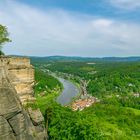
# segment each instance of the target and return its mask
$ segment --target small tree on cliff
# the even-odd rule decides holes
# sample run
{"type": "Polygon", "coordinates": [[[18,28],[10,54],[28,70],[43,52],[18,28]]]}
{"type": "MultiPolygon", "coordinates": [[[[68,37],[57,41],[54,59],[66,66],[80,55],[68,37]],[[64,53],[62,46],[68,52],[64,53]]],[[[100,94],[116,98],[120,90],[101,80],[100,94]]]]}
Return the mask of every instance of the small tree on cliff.
{"type": "Polygon", "coordinates": [[[8,42],[12,41],[8,38],[9,34],[6,27],[0,24],[0,55],[4,55],[4,53],[2,51],[3,45],[7,42],[8,42]]]}

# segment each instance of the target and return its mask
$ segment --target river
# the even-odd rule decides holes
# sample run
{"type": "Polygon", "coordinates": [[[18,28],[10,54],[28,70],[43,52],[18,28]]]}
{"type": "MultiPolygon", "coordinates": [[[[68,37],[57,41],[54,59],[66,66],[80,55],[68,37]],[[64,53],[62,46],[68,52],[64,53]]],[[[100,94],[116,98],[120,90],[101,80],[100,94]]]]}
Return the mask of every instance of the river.
{"type": "Polygon", "coordinates": [[[78,87],[71,82],[62,78],[58,77],[56,78],[63,84],[63,88],[64,88],[61,94],[58,96],[57,101],[59,103],[62,105],[68,105],[72,101],[74,97],[78,96],[78,95],[80,91],[78,87]]]}

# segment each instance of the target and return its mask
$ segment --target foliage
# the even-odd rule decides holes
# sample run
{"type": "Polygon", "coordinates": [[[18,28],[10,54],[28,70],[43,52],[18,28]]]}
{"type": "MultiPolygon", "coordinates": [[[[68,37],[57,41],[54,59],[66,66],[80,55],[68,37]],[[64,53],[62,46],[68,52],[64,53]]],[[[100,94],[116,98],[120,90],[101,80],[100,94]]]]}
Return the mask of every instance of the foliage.
{"type": "MultiPolygon", "coordinates": [[[[55,102],[56,93],[48,94],[44,97],[37,97],[37,104],[43,113],[48,127],[48,133],[50,139],[64,140],[140,140],[140,120],[139,122],[140,115],[140,98],[133,95],[140,92],[140,62],[106,62],[100,61],[93,65],[90,65],[85,62],[77,61],[67,62],[57,61],[47,62],[43,63],[35,63],[35,65],[42,69],[47,69],[55,72],[57,71],[63,73],[70,74],[74,75],[75,80],[79,81],[79,77],[85,80],[90,80],[88,87],[88,93],[101,99],[101,102],[97,103],[92,106],[81,111],[74,112],[70,109],[59,105],[55,102]]],[[[44,77],[37,72],[36,77],[39,74],[38,83],[40,80],[41,82],[44,77]]],[[[45,85],[44,81],[42,85],[45,85]]]]}
{"type": "Polygon", "coordinates": [[[44,67],[54,72],[56,71],[68,74],[70,74],[74,75],[74,78],[79,77],[82,79],[89,80],[90,80],[87,89],[89,93],[90,94],[94,96],[100,97],[100,98],[104,96],[111,95],[130,95],[134,94],[139,93],[140,89],[140,66],[140,62],[106,62],[100,61],[102,62],[96,62],[96,64],[90,65],[86,62],[82,62],[78,61],[79,62],[49,62],[44,65],[44,67]]]}
{"type": "Polygon", "coordinates": [[[47,94],[52,92],[53,89],[53,91],[57,90],[58,91],[62,89],[62,86],[60,82],[55,78],[47,73],[45,73],[42,71],[38,69],[35,69],[35,82],[36,80],[35,93],[37,94],[41,94],[39,93],[45,92],[47,94]]]}
{"type": "Polygon", "coordinates": [[[3,53],[1,49],[2,49],[2,45],[6,43],[6,42],[10,42],[10,39],[8,37],[9,34],[6,27],[2,25],[0,25],[0,55],[4,54],[3,53]]]}
{"type": "Polygon", "coordinates": [[[121,140],[129,140],[133,139],[138,140],[140,136],[139,137],[140,131],[140,121],[139,123],[140,112],[139,110],[135,110],[131,108],[127,108],[119,106],[104,103],[100,104],[97,104],[88,108],[81,112],[74,112],[70,109],[69,108],[65,108],[61,106],[51,102],[51,104],[47,105],[47,111],[48,117],[45,117],[49,119],[48,126],[49,139],[66,140],[97,140],[121,140]]]}

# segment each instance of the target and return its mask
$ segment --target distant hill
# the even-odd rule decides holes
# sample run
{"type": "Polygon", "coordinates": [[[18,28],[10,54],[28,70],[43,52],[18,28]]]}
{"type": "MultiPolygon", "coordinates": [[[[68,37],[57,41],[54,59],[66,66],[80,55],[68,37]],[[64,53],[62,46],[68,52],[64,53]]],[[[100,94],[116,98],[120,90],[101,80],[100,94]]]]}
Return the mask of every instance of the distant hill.
{"type": "Polygon", "coordinates": [[[110,61],[140,61],[140,57],[105,57],[100,59],[103,59],[101,60],[110,61]]]}
{"type": "Polygon", "coordinates": [[[96,58],[92,57],[94,58],[90,57],[77,57],[73,56],[75,57],[63,56],[53,56],[41,57],[37,57],[33,56],[35,57],[30,57],[31,60],[35,62],[39,62],[42,61],[40,62],[51,61],[82,61],[86,62],[89,61],[87,62],[94,61],[109,61],[124,62],[131,62],[140,61],[140,57],[110,57],[96,58]]]}

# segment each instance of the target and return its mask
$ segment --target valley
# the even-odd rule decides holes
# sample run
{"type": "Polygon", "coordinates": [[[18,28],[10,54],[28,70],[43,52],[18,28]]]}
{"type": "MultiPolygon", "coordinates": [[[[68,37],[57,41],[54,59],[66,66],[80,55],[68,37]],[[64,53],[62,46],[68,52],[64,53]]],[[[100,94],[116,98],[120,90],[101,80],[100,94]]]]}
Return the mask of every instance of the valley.
{"type": "Polygon", "coordinates": [[[140,0],[0,0],[0,140],[140,140],[140,38],[140,0]]]}
{"type": "MultiPolygon", "coordinates": [[[[76,140],[80,139],[86,140],[99,139],[104,140],[108,139],[110,140],[114,139],[129,140],[127,139],[134,140],[132,139],[138,140],[140,137],[140,125],[139,121],[140,113],[140,99],[139,95],[140,89],[140,63],[137,61],[132,62],[128,61],[126,62],[106,61],[102,61],[76,60],[67,60],[63,59],[51,60],[47,59],[42,62],[42,61],[31,58],[34,66],[43,71],[39,74],[44,74],[43,78],[51,73],[54,73],[63,79],[56,79],[51,76],[52,81],[49,82],[50,85],[54,85],[50,88],[42,89],[42,91],[38,92],[37,103],[36,103],[48,121],[48,132],[50,139],[69,139],[76,140]],[[75,98],[71,102],[70,106],[65,107],[63,102],[55,102],[61,99],[60,97],[64,96],[63,91],[63,86],[67,80],[70,81],[80,88],[80,94],[75,98]],[[85,104],[85,101],[91,100],[91,98],[96,99],[96,103],[85,104]],[[87,107],[75,109],[75,105],[80,105],[86,104],[84,105],[87,107]],[[46,94],[40,95],[40,92],[47,90],[46,94]],[[55,82],[57,84],[50,84],[55,82]]],[[[68,87],[67,95],[71,93],[68,87]]],[[[47,80],[46,82],[42,85],[48,84],[47,80]]],[[[63,98],[66,103],[67,99],[63,98]]]]}

